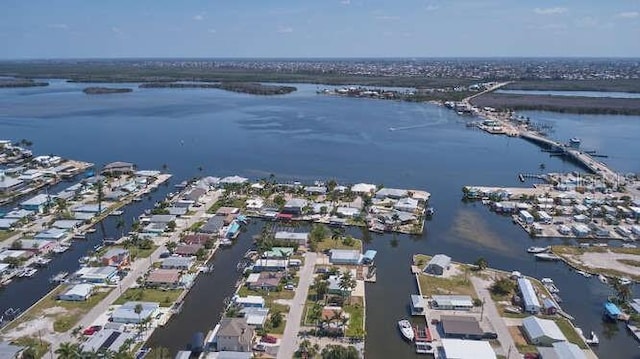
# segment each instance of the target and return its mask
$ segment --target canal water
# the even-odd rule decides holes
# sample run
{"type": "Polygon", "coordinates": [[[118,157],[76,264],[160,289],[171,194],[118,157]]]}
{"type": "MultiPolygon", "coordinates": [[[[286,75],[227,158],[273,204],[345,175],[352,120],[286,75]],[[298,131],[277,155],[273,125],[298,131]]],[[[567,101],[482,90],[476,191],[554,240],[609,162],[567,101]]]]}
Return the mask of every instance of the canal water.
{"type": "MultiPolygon", "coordinates": [[[[367,285],[367,358],[387,358],[393,355],[412,356],[413,349],[399,338],[395,322],[407,314],[409,295],[417,291],[409,270],[410,255],[417,253],[446,253],[458,261],[471,262],[482,256],[494,267],[505,270],[518,270],[528,275],[553,278],[560,289],[564,309],[576,317],[576,323],[587,332],[593,330],[601,337],[601,345],[596,351],[604,356],[614,352],[616,358],[631,358],[636,355],[638,346],[621,325],[610,327],[601,324],[601,305],[611,291],[594,279],[583,278],[559,264],[537,262],[524,252],[527,246],[555,243],[561,240],[532,240],[508,218],[495,215],[480,204],[461,202],[463,185],[523,186],[516,177],[518,173],[538,173],[541,163],[549,173],[581,170],[558,157],[551,157],[534,145],[520,139],[495,136],[464,126],[473,117],[462,117],[435,105],[315,95],[316,85],[297,85],[299,92],[284,96],[260,97],[208,89],[135,89],[132,93],[97,96],[84,95],[81,89],[92,84],[75,84],[55,80],[49,88],[3,89],[0,93],[0,137],[15,140],[26,138],[32,141],[34,153],[53,153],[102,165],[112,161],[122,160],[136,163],[140,169],[159,169],[164,163],[174,175],[173,183],[196,176],[237,174],[256,179],[274,174],[280,180],[295,179],[305,181],[334,178],[343,183],[368,182],[393,187],[423,189],[431,192],[436,214],[422,236],[373,235],[366,247],[378,250],[378,283],[367,285]]],[[[223,300],[237,277],[234,262],[244,251],[250,236],[242,234],[236,247],[218,253],[214,274],[199,278],[181,313],[151,339],[176,351],[185,347],[194,332],[209,329],[220,315],[223,300]]],[[[627,139],[640,132],[640,116],[586,116],[533,112],[528,114],[533,120],[553,123],[556,138],[582,137],[584,144],[612,157],[604,159],[623,171],[640,171],[640,142],[627,139]]],[[[21,293],[21,303],[35,302],[42,291],[19,292],[11,286],[0,294],[0,308],[11,306],[12,296],[4,293],[21,293]]],[[[78,264],[71,251],[61,262],[78,264]]],[[[110,217],[104,225],[109,228],[115,225],[115,219],[110,217]]],[[[153,195],[159,197],[166,188],[153,195]]]]}

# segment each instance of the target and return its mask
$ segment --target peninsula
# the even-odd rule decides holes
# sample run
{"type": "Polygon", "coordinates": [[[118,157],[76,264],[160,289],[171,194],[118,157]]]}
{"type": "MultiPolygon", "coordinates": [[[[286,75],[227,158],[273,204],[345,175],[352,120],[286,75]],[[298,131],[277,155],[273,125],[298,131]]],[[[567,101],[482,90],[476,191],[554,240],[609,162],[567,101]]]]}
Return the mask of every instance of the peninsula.
{"type": "Polygon", "coordinates": [[[272,85],[267,85],[259,83],[247,82],[224,82],[220,83],[200,82],[152,82],[142,84],[138,87],[143,88],[207,88],[220,89],[233,92],[260,95],[281,95],[290,93],[295,91],[298,89],[292,86],[272,85]]]}
{"type": "Polygon", "coordinates": [[[0,78],[0,88],[15,88],[30,87],[47,86],[50,84],[47,82],[40,82],[30,79],[6,78],[0,78]]]}
{"type": "Polygon", "coordinates": [[[83,90],[84,93],[90,95],[110,94],[123,93],[127,93],[132,92],[132,88],[119,88],[97,87],[88,87],[84,89],[83,90]]]}

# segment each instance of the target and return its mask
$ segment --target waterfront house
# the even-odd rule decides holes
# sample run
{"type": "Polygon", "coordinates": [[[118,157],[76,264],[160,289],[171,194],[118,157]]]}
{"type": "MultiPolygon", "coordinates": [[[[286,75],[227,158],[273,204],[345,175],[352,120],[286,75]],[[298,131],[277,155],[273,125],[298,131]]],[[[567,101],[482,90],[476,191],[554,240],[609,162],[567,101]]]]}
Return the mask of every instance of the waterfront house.
{"type": "Polygon", "coordinates": [[[159,268],[166,269],[189,270],[194,262],[194,257],[169,257],[164,259],[163,259],[159,268]]]}
{"type": "Polygon", "coordinates": [[[21,209],[17,209],[19,210],[13,210],[5,214],[4,218],[7,219],[27,219],[29,220],[34,218],[35,216],[35,212],[27,210],[21,209]]]}
{"type": "Polygon", "coordinates": [[[173,216],[180,217],[185,215],[188,213],[188,209],[184,207],[180,207],[173,206],[165,208],[165,209],[168,213],[168,214],[173,216]]]}
{"type": "Polygon", "coordinates": [[[94,334],[85,342],[81,346],[81,350],[83,353],[90,352],[97,352],[100,350],[105,350],[117,353],[124,345],[133,341],[136,337],[136,332],[124,332],[112,329],[103,329],[94,334]]]}
{"type": "Polygon", "coordinates": [[[533,314],[537,314],[540,310],[541,306],[536,293],[530,280],[526,278],[519,278],[517,281],[518,287],[521,294],[523,305],[524,311],[533,314]]]}
{"type": "Polygon", "coordinates": [[[532,224],[534,221],[534,217],[529,212],[525,210],[521,210],[519,213],[519,218],[526,224],[532,224]]]}
{"type": "Polygon", "coordinates": [[[471,297],[466,295],[432,295],[432,308],[442,310],[463,310],[467,311],[473,309],[473,301],[471,297]]]}
{"type": "Polygon", "coordinates": [[[254,307],[255,308],[265,308],[265,299],[260,296],[254,296],[250,295],[245,297],[242,297],[236,294],[232,299],[233,303],[237,305],[242,308],[254,307]]]}
{"type": "Polygon", "coordinates": [[[433,256],[431,260],[428,262],[423,271],[426,273],[436,275],[443,275],[445,271],[449,269],[451,262],[451,258],[443,254],[438,254],[433,256]]]}
{"type": "Polygon", "coordinates": [[[393,207],[397,210],[400,211],[408,212],[412,213],[416,211],[418,208],[418,200],[416,200],[412,198],[402,198],[396,202],[393,207]]]}
{"type": "Polygon", "coordinates": [[[242,177],[235,175],[234,176],[230,176],[220,179],[218,183],[223,186],[231,184],[242,184],[248,182],[248,178],[242,177]]]}
{"type": "Polygon", "coordinates": [[[25,210],[32,211],[38,213],[43,213],[45,208],[51,201],[50,196],[44,194],[40,194],[20,203],[20,207],[25,210]]]}
{"type": "Polygon", "coordinates": [[[246,202],[246,206],[247,210],[259,211],[260,210],[264,207],[264,201],[262,198],[258,197],[252,197],[254,198],[247,199],[246,202]]]}
{"type": "Polygon", "coordinates": [[[530,343],[537,346],[550,346],[556,342],[566,341],[566,338],[558,326],[553,320],[543,319],[534,316],[530,316],[522,320],[523,329],[530,343]]]}
{"type": "Polygon", "coordinates": [[[256,273],[266,271],[285,271],[288,266],[287,260],[279,259],[258,259],[252,267],[252,272],[256,273]]]}
{"type": "Polygon", "coordinates": [[[35,182],[43,178],[44,176],[44,172],[42,171],[37,170],[33,169],[30,169],[25,171],[17,178],[19,179],[26,182],[35,182]]]}
{"type": "Polygon", "coordinates": [[[135,169],[135,165],[131,163],[118,161],[117,162],[113,162],[106,165],[102,168],[101,174],[106,175],[117,176],[125,174],[130,174],[134,173],[135,169]]]}
{"type": "Polygon", "coordinates": [[[372,264],[374,261],[377,254],[377,251],[375,250],[367,250],[364,254],[362,258],[362,263],[365,264],[372,264]]]}
{"type": "Polygon", "coordinates": [[[191,245],[196,244],[203,245],[212,238],[211,237],[211,236],[207,234],[189,234],[181,238],[181,241],[187,245],[191,245]]]}
{"type": "Polygon", "coordinates": [[[93,283],[98,284],[106,284],[110,283],[117,274],[118,269],[114,267],[106,266],[101,267],[85,267],[81,268],[76,272],[74,276],[81,282],[93,283]]]}
{"type": "Polygon", "coordinates": [[[82,222],[78,220],[56,220],[52,225],[53,228],[56,228],[66,230],[72,230],[77,228],[80,226],[82,222]]]}
{"type": "Polygon", "coordinates": [[[580,223],[585,223],[589,222],[589,217],[583,214],[576,214],[578,215],[574,215],[573,218],[574,221],[580,223]]]}
{"type": "Polygon", "coordinates": [[[305,193],[309,195],[323,195],[327,193],[327,188],[323,186],[305,186],[304,189],[305,193]]]}
{"type": "Polygon", "coordinates": [[[611,302],[606,302],[604,305],[604,314],[607,319],[614,321],[624,319],[626,316],[619,308],[618,306],[611,302]]]}
{"type": "Polygon", "coordinates": [[[540,222],[546,224],[551,224],[553,220],[553,218],[545,211],[538,211],[537,214],[539,223],[540,222]]]}
{"type": "Polygon", "coordinates": [[[34,239],[41,240],[59,240],[63,239],[66,235],[67,231],[62,229],[55,228],[52,228],[45,230],[38,233],[34,236],[34,239]]]}
{"type": "Polygon", "coordinates": [[[168,223],[176,220],[176,216],[172,215],[167,215],[159,214],[157,215],[152,215],[148,220],[149,224],[150,223],[169,224],[168,223]]]}
{"type": "Polygon", "coordinates": [[[272,247],[271,250],[266,251],[262,254],[262,258],[273,259],[285,259],[291,257],[294,253],[294,248],[288,247],[272,247]]]}
{"type": "MultiPolygon", "coordinates": [[[[335,275],[330,275],[327,280],[328,286],[327,285],[328,290],[327,293],[330,294],[344,296],[350,296],[352,291],[344,287],[344,289],[340,287],[340,283],[342,278],[344,274],[343,273],[339,273],[335,275]]],[[[355,271],[352,271],[352,278],[355,278],[355,271]]]]}
{"type": "Polygon", "coordinates": [[[302,233],[294,232],[279,231],[275,233],[274,238],[277,241],[281,241],[285,242],[296,243],[299,245],[306,245],[309,237],[309,233],[307,232],[302,233]]]}
{"type": "Polygon", "coordinates": [[[277,290],[280,285],[281,281],[284,276],[283,272],[261,272],[259,273],[252,273],[247,277],[246,283],[248,288],[254,290],[260,290],[273,291],[277,290]]]}
{"type": "Polygon", "coordinates": [[[155,302],[148,302],[130,301],[125,303],[113,311],[111,315],[112,322],[116,323],[131,324],[138,324],[143,322],[147,319],[153,318],[159,312],[159,304],[155,302]],[[140,306],[142,307],[141,313],[136,313],[136,307],[140,306]]]}
{"type": "Polygon", "coordinates": [[[403,189],[387,188],[382,188],[375,193],[375,197],[379,199],[389,198],[396,199],[400,199],[404,197],[407,197],[408,193],[408,191],[403,189]]]}
{"type": "Polygon", "coordinates": [[[226,317],[221,320],[219,329],[215,337],[216,349],[219,351],[244,352],[250,352],[252,348],[254,329],[248,325],[246,318],[226,318],[226,317]]]}
{"type": "Polygon", "coordinates": [[[474,340],[452,339],[443,338],[441,341],[442,345],[442,349],[445,358],[450,359],[496,359],[497,357],[489,342],[485,341],[474,340]]]}
{"type": "Polygon", "coordinates": [[[575,344],[565,341],[553,343],[551,347],[537,347],[538,353],[542,359],[587,359],[586,353],[575,344]]]}
{"type": "Polygon", "coordinates": [[[6,176],[5,174],[0,177],[0,194],[5,194],[14,192],[18,191],[23,188],[25,184],[22,180],[6,176]]]}
{"type": "Polygon", "coordinates": [[[369,195],[375,192],[376,188],[377,188],[375,184],[357,183],[359,184],[354,184],[351,188],[351,192],[358,194],[365,194],[369,195]]]}
{"type": "Polygon", "coordinates": [[[5,218],[0,218],[0,230],[9,230],[14,228],[14,226],[18,224],[19,220],[14,218],[15,219],[5,218]]]}
{"type": "Polygon", "coordinates": [[[357,250],[335,249],[330,249],[330,256],[329,260],[331,264],[338,265],[357,265],[361,263],[362,257],[361,253],[357,250]]]}
{"type": "Polygon", "coordinates": [[[297,215],[301,215],[304,209],[307,205],[308,203],[305,199],[297,198],[292,198],[286,202],[281,212],[287,214],[297,215]]]}
{"type": "Polygon", "coordinates": [[[240,210],[240,209],[236,207],[232,207],[224,206],[222,207],[221,207],[215,212],[216,216],[222,216],[223,218],[226,216],[234,214],[239,214],[240,210]]]}
{"type": "Polygon", "coordinates": [[[21,246],[20,249],[31,252],[35,254],[45,254],[50,252],[57,246],[57,241],[43,240],[20,239],[21,246]]]}
{"type": "Polygon", "coordinates": [[[177,288],[180,284],[180,271],[175,269],[154,269],[148,276],[145,281],[145,285],[148,287],[177,288]]]}
{"type": "Polygon", "coordinates": [[[217,235],[222,228],[223,226],[223,218],[220,216],[213,216],[201,227],[198,230],[198,232],[211,234],[215,234],[217,235]]]}
{"type": "Polygon", "coordinates": [[[86,301],[93,293],[95,287],[93,284],[85,283],[73,285],[66,289],[66,291],[59,295],[58,298],[59,300],[68,301],[86,301]]]}
{"type": "Polygon", "coordinates": [[[34,253],[23,250],[16,250],[10,249],[4,250],[0,249],[0,262],[4,262],[7,258],[10,258],[27,259],[33,256],[33,254],[34,253]]]}
{"type": "Polygon", "coordinates": [[[246,320],[247,324],[253,327],[258,328],[262,328],[266,322],[269,312],[269,308],[256,308],[251,307],[247,308],[243,308],[240,312],[246,320]]]}
{"type": "Polygon", "coordinates": [[[449,338],[469,339],[478,340],[482,339],[484,333],[475,317],[468,316],[448,315],[442,315],[440,320],[444,337],[449,338]]]}
{"type": "Polygon", "coordinates": [[[174,249],[173,253],[180,256],[195,256],[199,249],[204,248],[204,246],[200,244],[180,244],[174,249]]]}
{"type": "Polygon", "coordinates": [[[119,248],[112,248],[107,251],[101,258],[102,265],[104,266],[123,267],[129,264],[130,257],[130,253],[127,249],[119,248]]]}

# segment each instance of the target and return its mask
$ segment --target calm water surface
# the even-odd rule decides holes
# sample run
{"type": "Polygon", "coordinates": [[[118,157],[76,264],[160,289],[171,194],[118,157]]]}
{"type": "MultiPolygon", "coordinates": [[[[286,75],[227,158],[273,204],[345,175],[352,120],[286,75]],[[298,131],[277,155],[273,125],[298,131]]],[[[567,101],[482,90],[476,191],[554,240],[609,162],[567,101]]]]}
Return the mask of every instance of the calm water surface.
{"type": "MultiPolygon", "coordinates": [[[[573,273],[561,264],[538,263],[523,252],[533,241],[508,218],[494,215],[479,203],[461,203],[461,186],[470,185],[521,186],[516,176],[521,172],[536,172],[542,162],[548,171],[571,171],[579,169],[557,157],[550,157],[532,144],[515,138],[492,136],[464,127],[466,119],[434,105],[321,96],[315,94],[316,85],[296,85],[300,91],[287,96],[261,97],[231,93],[212,89],[137,89],[127,94],[88,96],[79,91],[88,85],[57,81],[47,88],[7,89],[0,92],[0,137],[15,140],[26,138],[34,142],[34,153],[55,153],[101,165],[116,160],[135,162],[139,168],[160,168],[164,163],[175,176],[173,183],[202,174],[221,175],[239,174],[253,178],[268,177],[272,172],[280,179],[312,180],[334,178],[343,182],[363,181],[397,187],[430,190],[437,213],[422,237],[397,236],[397,246],[392,236],[374,236],[366,247],[378,250],[378,283],[367,285],[367,358],[413,357],[413,349],[399,337],[394,323],[405,316],[409,295],[417,291],[409,271],[409,257],[415,253],[446,253],[461,262],[472,261],[481,256],[487,258],[491,266],[506,270],[519,270],[534,277],[553,277],[561,291],[563,308],[577,318],[576,323],[586,331],[595,330],[602,340],[596,351],[602,355],[614,353],[616,358],[637,358],[638,345],[621,326],[604,327],[600,316],[602,303],[611,291],[594,279],[587,279],[573,273]]],[[[581,137],[584,146],[611,156],[605,160],[621,171],[640,171],[640,146],[632,135],[640,133],[640,116],[578,116],[529,111],[526,116],[554,124],[553,138],[581,137]]],[[[220,254],[218,259],[226,265],[215,269],[228,276],[199,278],[190,305],[204,311],[202,316],[194,315],[187,309],[169,325],[155,336],[154,342],[162,342],[173,351],[184,348],[192,333],[212,326],[212,320],[220,315],[220,301],[226,294],[229,280],[237,278],[233,260],[244,251],[244,245],[239,242],[240,247],[220,254]]],[[[16,290],[11,287],[0,293],[0,307],[7,307],[16,290]]],[[[559,241],[536,240],[542,245],[559,241]]]]}
{"type": "Polygon", "coordinates": [[[603,98],[626,98],[635,99],[640,98],[640,93],[607,91],[556,91],[534,90],[497,90],[495,93],[523,95],[540,95],[563,96],[580,97],[603,98]]]}

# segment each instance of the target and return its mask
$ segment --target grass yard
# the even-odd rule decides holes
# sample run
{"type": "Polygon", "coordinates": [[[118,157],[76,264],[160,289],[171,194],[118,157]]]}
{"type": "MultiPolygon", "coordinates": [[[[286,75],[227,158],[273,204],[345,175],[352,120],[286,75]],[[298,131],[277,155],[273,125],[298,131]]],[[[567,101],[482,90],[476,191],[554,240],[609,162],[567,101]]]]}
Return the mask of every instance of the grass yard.
{"type": "Polygon", "coordinates": [[[118,298],[114,304],[123,304],[129,301],[142,301],[157,302],[163,307],[169,307],[175,302],[182,292],[182,289],[168,290],[164,290],[148,288],[129,288],[118,298]]]}
{"type": "Polygon", "coordinates": [[[151,248],[147,249],[142,249],[135,247],[131,247],[127,249],[131,252],[129,253],[136,258],[147,258],[159,247],[155,245],[152,245],[151,248]]]}
{"type": "Polygon", "coordinates": [[[554,320],[558,326],[569,342],[574,343],[582,349],[588,349],[588,347],[580,337],[573,327],[570,322],[563,318],[558,318],[554,320]]]}
{"type": "Polygon", "coordinates": [[[206,211],[210,214],[215,214],[217,210],[223,207],[234,207],[242,209],[246,203],[246,198],[220,198],[206,211]]]}
{"type": "Polygon", "coordinates": [[[260,296],[264,297],[267,304],[279,299],[288,300],[292,300],[295,294],[295,291],[290,290],[274,291],[252,290],[243,285],[238,292],[238,295],[245,297],[249,295],[260,296]]]}
{"type": "Polygon", "coordinates": [[[352,304],[344,306],[345,312],[349,313],[349,320],[346,332],[346,337],[356,337],[360,338],[365,336],[364,325],[364,307],[360,304],[352,304]]]}
{"type": "Polygon", "coordinates": [[[14,231],[0,230],[0,241],[3,241],[11,237],[17,233],[17,232],[14,231]]]}
{"type": "Polygon", "coordinates": [[[465,274],[462,274],[446,278],[423,274],[419,274],[418,277],[421,290],[424,296],[441,295],[468,295],[474,298],[478,297],[469,279],[465,278],[465,274]]]}
{"type": "Polygon", "coordinates": [[[56,332],[65,332],[73,328],[81,318],[108,295],[112,288],[98,288],[96,292],[87,300],[74,302],[57,300],[57,296],[66,290],[69,286],[63,285],[56,288],[46,295],[43,299],[33,306],[17,320],[8,325],[4,330],[10,330],[18,326],[23,323],[42,317],[51,317],[54,321],[53,325],[56,332]],[[60,308],[61,310],[51,314],[47,314],[48,310],[53,308],[60,308]]]}
{"type": "Polygon", "coordinates": [[[362,251],[362,241],[358,239],[354,239],[352,245],[348,245],[344,243],[342,239],[335,239],[327,238],[318,243],[317,241],[316,248],[316,252],[322,252],[326,250],[333,249],[350,249],[362,251]]]}
{"type": "MultiPolygon", "coordinates": [[[[37,338],[38,337],[33,337],[25,336],[12,341],[12,343],[21,346],[28,347],[33,349],[35,358],[42,358],[49,352],[50,343],[37,338]]],[[[23,354],[23,357],[28,357],[23,354]]]]}

